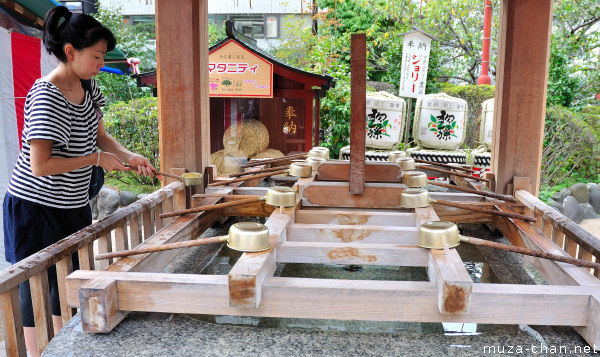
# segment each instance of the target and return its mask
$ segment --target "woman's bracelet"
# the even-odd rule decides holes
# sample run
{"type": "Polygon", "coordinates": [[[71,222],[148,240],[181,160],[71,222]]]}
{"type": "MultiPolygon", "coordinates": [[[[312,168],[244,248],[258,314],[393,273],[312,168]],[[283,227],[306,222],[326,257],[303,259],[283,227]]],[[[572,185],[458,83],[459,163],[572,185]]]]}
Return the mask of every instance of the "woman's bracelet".
{"type": "Polygon", "coordinates": [[[97,161],[95,165],[96,167],[99,166],[100,162],[100,157],[101,159],[100,153],[101,152],[97,151],[97,161]]]}

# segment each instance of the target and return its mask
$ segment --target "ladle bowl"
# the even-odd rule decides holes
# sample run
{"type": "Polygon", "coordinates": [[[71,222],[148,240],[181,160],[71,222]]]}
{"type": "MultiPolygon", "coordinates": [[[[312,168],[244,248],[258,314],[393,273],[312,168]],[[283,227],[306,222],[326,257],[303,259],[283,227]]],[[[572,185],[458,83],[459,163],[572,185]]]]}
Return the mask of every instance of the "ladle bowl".
{"type": "Polygon", "coordinates": [[[419,240],[418,245],[424,248],[443,249],[447,243],[449,248],[457,246],[460,244],[459,234],[457,225],[451,222],[439,221],[432,222],[428,222],[421,225],[419,229],[419,240]]]}
{"type": "Polygon", "coordinates": [[[203,183],[202,174],[195,172],[186,172],[181,176],[185,186],[193,186],[202,185],[203,183]]]}
{"type": "Polygon", "coordinates": [[[416,165],[414,159],[407,157],[403,157],[396,159],[396,163],[400,165],[401,169],[404,171],[409,171],[414,170],[416,169],[416,165]]]}
{"type": "Polygon", "coordinates": [[[402,190],[404,191],[401,194],[400,206],[407,209],[420,208],[426,207],[430,205],[430,201],[429,192],[422,188],[410,188],[402,190]]]}
{"type": "Polygon", "coordinates": [[[391,151],[388,155],[388,162],[396,162],[397,159],[407,157],[407,155],[405,151],[395,150],[396,151],[391,151]]]}
{"type": "Polygon", "coordinates": [[[289,175],[291,176],[295,176],[303,178],[312,176],[312,166],[309,164],[305,162],[294,162],[290,164],[289,171],[289,175]]]}
{"type": "Polygon", "coordinates": [[[240,222],[233,224],[230,228],[227,243],[228,247],[234,250],[248,252],[256,252],[265,250],[270,248],[269,239],[269,230],[265,225],[254,222],[240,222]]]}
{"type": "Polygon", "coordinates": [[[318,147],[313,147],[308,153],[308,157],[319,157],[324,159],[327,160],[329,159],[329,149],[325,147],[321,147],[317,146],[318,147]]]}
{"type": "Polygon", "coordinates": [[[275,186],[267,189],[266,199],[266,203],[273,206],[284,207],[292,207],[296,205],[296,192],[293,188],[284,186],[275,186]]]}
{"type": "Polygon", "coordinates": [[[428,178],[427,176],[424,172],[418,171],[407,171],[403,173],[403,179],[402,177],[403,184],[404,184],[411,188],[422,187],[426,186],[428,182],[428,178]]]}
{"type": "Polygon", "coordinates": [[[319,165],[327,161],[327,160],[320,157],[309,157],[306,159],[306,163],[311,165],[311,166],[313,170],[317,170],[319,165]]]}

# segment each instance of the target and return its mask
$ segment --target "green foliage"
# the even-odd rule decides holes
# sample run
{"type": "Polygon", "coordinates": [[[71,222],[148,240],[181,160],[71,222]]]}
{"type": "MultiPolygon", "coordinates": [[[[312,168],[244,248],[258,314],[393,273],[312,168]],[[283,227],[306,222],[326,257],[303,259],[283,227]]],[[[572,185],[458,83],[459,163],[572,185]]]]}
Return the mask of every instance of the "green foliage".
{"type": "Polygon", "coordinates": [[[495,86],[485,85],[467,85],[459,86],[447,84],[444,84],[441,89],[442,91],[451,96],[460,98],[467,101],[468,108],[467,129],[466,127],[465,141],[463,145],[464,148],[475,148],[481,144],[483,144],[478,142],[481,123],[482,102],[486,100],[494,97],[495,86]]]}
{"type": "MultiPolygon", "coordinates": [[[[110,8],[106,8],[97,3],[98,11],[93,16],[106,27],[110,29],[115,37],[117,43],[116,47],[123,52],[127,58],[134,57],[139,58],[141,62],[139,66],[141,72],[147,71],[155,69],[156,57],[152,38],[153,34],[148,32],[140,31],[140,27],[131,26],[124,23],[121,13],[119,9],[114,10],[110,8]]],[[[95,77],[95,78],[107,101],[107,106],[116,101],[123,101],[136,98],[149,97],[153,96],[151,88],[141,88],[137,87],[135,80],[126,75],[118,75],[102,72],[95,77]]]]}
{"type": "MultiPolygon", "coordinates": [[[[125,102],[119,102],[115,103],[105,110],[104,122],[107,132],[129,150],[144,156],[149,159],[153,166],[159,170],[159,152],[158,121],[157,98],[140,98],[125,102]]],[[[150,185],[155,184],[157,180],[139,176],[133,173],[117,174],[110,173],[109,177],[116,178],[118,174],[120,179],[126,182],[135,182],[150,185]]]]}
{"type": "Polygon", "coordinates": [[[553,41],[551,47],[549,71],[548,81],[547,102],[547,106],[559,105],[565,107],[570,107],[580,86],[577,79],[572,74],[572,69],[569,68],[569,62],[567,49],[559,46],[558,41],[553,41]]]}
{"type": "Polygon", "coordinates": [[[559,184],[568,179],[580,182],[595,182],[599,180],[600,164],[598,160],[600,153],[600,142],[598,138],[599,133],[585,121],[582,114],[559,106],[547,107],[546,114],[543,155],[542,160],[541,185],[548,185],[553,186],[559,184]]]}
{"type": "MultiPolygon", "coordinates": [[[[576,81],[577,89],[573,94],[572,102],[569,106],[580,108],[595,101],[594,96],[600,92],[600,58],[597,53],[600,48],[600,32],[597,28],[600,23],[600,2],[596,0],[579,0],[577,1],[555,1],[552,44],[553,49],[557,48],[566,59],[566,71],[570,78],[576,81]]],[[[549,84],[549,90],[552,83],[550,79],[549,84]]],[[[559,88],[565,84],[560,83],[559,88]]]]}
{"type": "Polygon", "coordinates": [[[105,181],[104,186],[113,188],[119,191],[130,191],[138,194],[151,193],[155,191],[160,188],[160,183],[156,182],[155,184],[141,184],[135,180],[130,179],[121,173],[119,174],[116,173],[107,175],[105,181]]]}
{"type": "Polygon", "coordinates": [[[209,47],[214,45],[227,37],[224,24],[219,24],[218,26],[213,24],[209,24],[208,27],[209,47]]]}

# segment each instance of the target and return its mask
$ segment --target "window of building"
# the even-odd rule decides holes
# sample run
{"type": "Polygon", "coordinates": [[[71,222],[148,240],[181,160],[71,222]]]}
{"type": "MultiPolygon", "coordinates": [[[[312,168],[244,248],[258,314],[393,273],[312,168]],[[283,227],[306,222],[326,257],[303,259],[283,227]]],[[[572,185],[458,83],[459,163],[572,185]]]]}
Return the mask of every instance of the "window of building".
{"type": "Polygon", "coordinates": [[[72,13],[83,13],[83,1],[61,1],[60,4],[68,8],[72,13]]]}
{"type": "Polygon", "coordinates": [[[255,38],[265,38],[265,25],[264,18],[262,14],[248,14],[246,15],[230,15],[230,19],[234,22],[234,26],[237,31],[247,36],[255,38]]]}
{"type": "Polygon", "coordinates": [[[269,15],[265,17],[266,35],[267,38],[278,38],[278,17],[275,15],[269,15]]]}

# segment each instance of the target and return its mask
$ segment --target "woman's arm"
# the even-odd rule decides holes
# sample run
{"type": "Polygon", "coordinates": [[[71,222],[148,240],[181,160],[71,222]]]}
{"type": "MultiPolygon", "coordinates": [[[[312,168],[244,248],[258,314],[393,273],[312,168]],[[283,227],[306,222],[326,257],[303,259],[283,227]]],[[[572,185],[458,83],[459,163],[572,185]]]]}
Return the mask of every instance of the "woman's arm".
{"type": "Polygon", "coordinates": [[[79,157],[70,158],[52,157],[52,140],[45,140],[35,139],[30,141],[30,162],[33,175],[38,176],[44,176],[60,174],[68,172],[87,166],[96,165],[97,159],[97,153],[79,157]]]}

